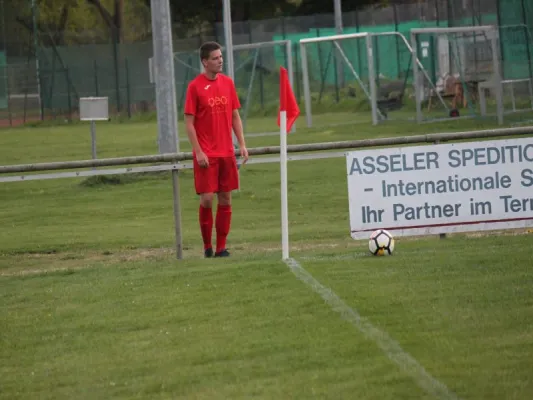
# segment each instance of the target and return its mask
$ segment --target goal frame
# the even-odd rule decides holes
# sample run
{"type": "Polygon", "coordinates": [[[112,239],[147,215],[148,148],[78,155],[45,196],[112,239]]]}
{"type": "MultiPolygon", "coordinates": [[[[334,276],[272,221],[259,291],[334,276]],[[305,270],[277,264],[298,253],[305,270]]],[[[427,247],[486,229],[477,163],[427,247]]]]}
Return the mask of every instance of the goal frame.
{"type": "MultiPolygon", "coordinates": [[[[285,40],[269,41],[241,44],[231,46],[233,52],[244,50],[257,50],[265,48],[270,48],[280,46],[285,52],[288,76],[291,87],[294,87],[294,70],[292,48],[292,40],[285,40]]],[[[249,107],[251,99],[251,90],[252,90],[255,77],[255,69],[257,58],[257,52],[254,58],[254,67],[252,71],[252,75],[247,90],[246,102],[242,105],[243,109],[241,115],[244,130],[246,127],[249,107]]],[[[186,63],[179,59],[176,52],[174,55],[174,61],[184,65],[187,67],[200,72],[203,71],[203,66],[199,57],[198,58],[198,70],[193,66],[186,63]]],[[[149,67],[151,80],[153,80],[152,60],[150,57],[149,62],[149,67]]],[[[236,135],[233,135],[233,142],[236,147],[238,144],[236,135]]],[[[290,132],[296,132],[296,123],[294,123],[290,132]]],[[[227,51],[226,46],[220,46],[223,52],[227,51]]],[[[234,74],[239,68],[234,66],[234,74]]],[[[197,50],[198,55],[199,56],[199,49],[197,50]]]]}
{"type": "MultiPolygon", "coordinates": [[[[299,43],[300,47],[300,58],[302,73],[304,101],[305,105],[306,122],[308,127],[312,127],[312,121],[311,98],[309,79],[309,72],[306,47],[307,44],[322,42],[331,42],[339,48],[337,41],[341,41],[349,39],[364,39],[366,46],[369,73],[370,89],[370,93],[365,93],[371,102],[372,120],[375,126],[378,122],[378,114],[376,98],[376,86],[371,83],[375,82],[374,71],[374,62],[372,49],[371,36],[366,32],[359,32],[359,33],[335,35],[329,36],[319,37],[300,39],[299,43]]],[[[360,81],[357,73],[355,73],[356,79],[360,81]]]]}
{"type": "MultiPolygon", "coordinates": [[[[498,43],[499,37],[499,31],[497,26],[493,25],[482,25],[478,26],[416,28],[410,30],[410,34],[411,46],[416,58],[418,52],[417,39],[418,35],[425,34],[434,34],[473,33],[485,33],[490,37],[492,56],[493,69],[491,86],[494,90],[496,99],[498,124],[502,126],[504,117],[502,76],[500,48],[498,43]]],[[[416,118],[418,123],[423,122],[422,105],[421,94],[417,84],[420,80],[418,63],[413,63],[413,78],[415,86],[416,118]]]]}
{"type": "MultiPolygon", "coordinates": [[[[340,56],[348,65],[348,66],[361,86],[361,81],[353,66],[349,61],[343,51],[338,42],[349,39],[365,39],[366,50],[368,65],[369,94],[365,92],[371,104],[372,118],[373,125],[379,124],[380,119],[384,119],[377,105],[377,92],[374,49],[373,40],[374,37],[388,36],[396,36],[400,38],[413,58],[413,76],[416,64],[417,71],[421,71],[424,75],[428,82],[432,85],[432,83],[428,73],[418,58],[407,38],[401,32],[393,31],[388,31],[384,32],[362,32],[300,39],[300,57],[302,73],[306,120],[307,126],[312,128],[312,120],[311,99],[309,79],[309,69],[307,57],[306,45],[319,42],[333,42],[340,56]]],[[[437,96],[445,108],[448,108],[442,97],[437,92],[437,96]]]]}
{"type": "MultiPolygon", "coordinates": [[[[294,70],[293,65],[292,44],[291,40],[280,40],[276,41],[260,42],[246,44],[234,45],[232,46],[233,52],[241,50],[256,50],[279,46],[284,46],[287,65],[287,70],[290,86],[294,89],[294,70]]],[[[254,58],[254,66],[248,87],[246,101],[243,112],[243,126],[246,127],[251,96],[255,75],[255,69],[257,58],[257,52],[254,58]]],[[[290,132],[296,132],[296,123],[294,123],[290,132]]],[[[236,137],[234,135],[234,143],[237,144],[236,137]]],[[[226,47],[222,47],[223,51],[225,51],[226,47]]]]}

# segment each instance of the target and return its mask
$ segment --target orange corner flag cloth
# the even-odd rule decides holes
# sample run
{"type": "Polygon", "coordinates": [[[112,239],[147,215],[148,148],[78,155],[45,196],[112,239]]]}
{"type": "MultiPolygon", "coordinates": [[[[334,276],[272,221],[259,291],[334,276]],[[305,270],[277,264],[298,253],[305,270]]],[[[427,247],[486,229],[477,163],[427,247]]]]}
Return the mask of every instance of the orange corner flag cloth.
{"type": "Polygon", "coordinates": [[[297,103],[296,99],[289,81],[287,69],[280,67],[280,106],[277,121],[278,126],[280,126],[280,115],[281,111],[286,111],[287,119],[287,134],[291,129],[293,124],[296,120],[300,114],[300,110],[297,103]]]}

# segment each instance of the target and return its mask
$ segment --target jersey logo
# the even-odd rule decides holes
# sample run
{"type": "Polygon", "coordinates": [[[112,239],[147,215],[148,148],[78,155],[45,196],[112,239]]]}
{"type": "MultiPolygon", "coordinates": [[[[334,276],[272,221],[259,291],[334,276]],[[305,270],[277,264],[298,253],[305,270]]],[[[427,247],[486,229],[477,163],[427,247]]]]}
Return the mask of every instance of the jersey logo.
{"type": "Polygon", "coordinates": [[[207,90],[208,90],[211,85],[209,84],[210,85],[206,85],[204,89],[207,90]]]}
{"type": "Polygon", "coordinates": [[[209,97],[208,100],[208,104],[211,108],[212,112],[212,114],[225,113],[227,108],[228,102],[228,98],[225,96],[217,96],[213,97],[209,97]]]}

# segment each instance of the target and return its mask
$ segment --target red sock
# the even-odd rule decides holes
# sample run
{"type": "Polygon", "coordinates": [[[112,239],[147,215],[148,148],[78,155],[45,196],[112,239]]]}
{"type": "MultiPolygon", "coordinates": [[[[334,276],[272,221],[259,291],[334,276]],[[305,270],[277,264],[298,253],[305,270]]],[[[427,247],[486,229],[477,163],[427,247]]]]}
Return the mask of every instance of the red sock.
{"type": "Polygon", "coordinates": [[[226,240],[230,230],[232,210],[231,205],[218,205],[217,209],[216,220],[217,243],[216,248],[216,253],[226,249],[226,240]]]}
{"type": "Polygon", "coordinates": [[[204,244],[204,249],[212,248],[212,235],[213,221],[212,208],[206,208],[200,205],[199,210],[199,220],[201,233],[204,244]]]}

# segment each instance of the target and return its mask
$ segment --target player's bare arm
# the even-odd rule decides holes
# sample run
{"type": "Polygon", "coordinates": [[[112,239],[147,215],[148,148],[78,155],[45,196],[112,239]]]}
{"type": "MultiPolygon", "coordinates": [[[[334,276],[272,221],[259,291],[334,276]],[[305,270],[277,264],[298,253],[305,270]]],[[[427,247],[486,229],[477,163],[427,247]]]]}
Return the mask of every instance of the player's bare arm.
{"type": "Polygon", "coordinates": [[[194,125],[194,115],[186,114],[185,117],[185,122],[187,134],[192,147],[199,165],[203,167],[209,167],[209,162],[208,158],[201,148],[199,144],[196,132],[194,125]]]}
{"type": "Polygon", "coordinates": [[[243,131],[243,127],[239,112],[236,108],[232,115],[232,126],[238,140],[240,150],[240,154],[243,159],[244,164],[248,159],[248,151],[246,147],[243,131]]]}

